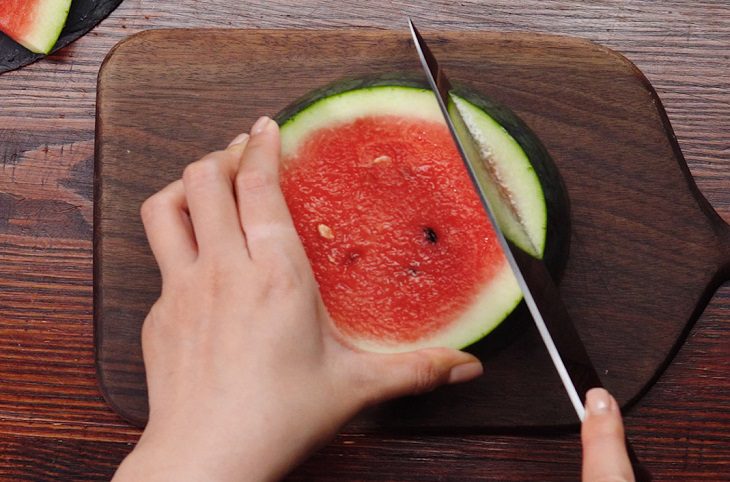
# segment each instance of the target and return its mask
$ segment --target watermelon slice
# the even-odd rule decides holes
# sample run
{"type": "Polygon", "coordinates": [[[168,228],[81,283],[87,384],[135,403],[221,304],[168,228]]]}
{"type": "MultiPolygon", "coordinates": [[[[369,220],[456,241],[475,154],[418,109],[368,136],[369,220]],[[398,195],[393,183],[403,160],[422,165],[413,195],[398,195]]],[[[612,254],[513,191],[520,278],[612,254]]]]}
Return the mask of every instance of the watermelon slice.
{"type": "MultiPolygon", "coordinates": [[[[282,112],[276,119],[281,124],[283,166],[281,185],[309,258],[327,308],[344,339],[363,350],[394,352],[433,346],[466,347],[488,334],[512,313],[523,298],[459,157],[432,93],[421,85],[403,81],[362,81],[341,84],[315,93],[282,112]]],[[[468,126],[480,142],[482,154],[503,188],[497,214],[509,224],[522,223],[531,239],[518,239],[519,228],[504,231],[518,245],[556,266],[555,258],[565,256],[562,240],[567,238],[567,203],[557,171],[539,142],[515,116],[467,91],[456,102],[468,126]],[[520,132],[512,136],[503,125],[520,132]]]]}
{"type": "Polygon", "coordinates": [[[0,0],[0,30],[32,52],[46,54],[50,52],[58,39],[68,16],[71,0],[0,0]]]}

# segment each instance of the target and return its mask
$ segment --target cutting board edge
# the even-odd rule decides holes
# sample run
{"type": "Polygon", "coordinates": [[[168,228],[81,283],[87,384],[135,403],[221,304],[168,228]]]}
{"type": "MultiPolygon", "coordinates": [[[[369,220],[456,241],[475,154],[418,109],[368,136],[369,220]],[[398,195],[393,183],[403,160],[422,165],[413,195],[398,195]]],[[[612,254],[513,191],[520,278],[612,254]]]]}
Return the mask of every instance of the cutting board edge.
{"type": "Polygon", "coordinates": [[[718,266],[716,272],[709,281],[701,295],[695,308],[686,323],[681,333],[670,350],[664,362],[658,366],[656,372],[636,395],[620,406],[623,411],[631,411],[651,389],[669,366],[676,356],[707,306],[721,285],[730,279],[730,225],[722,218],[702,192],[689,168],[663,102],[656,90],[644,73],[630,60],[619,52],[592,42],[625,64],[651,96],[678,165],[684,176],[687,185],[701,210],[710,221],[714,227],[717,240],[718,254],[718,266]]]}
{"type": "Polygon", "coordinates": [[[686,183],[700,209],[713,225],[717,241],[718,253],[718,265],[717,270],[708,282],[700,296],[694,310],[688,319],[681,333],[669,351],[663,363],[658,366],[654,374],[640,390],[632,397],[621,404],[621,411],[631,411],[651,389],[669,366],[685,342],[690,333],[716,292],[722,284],[730,280],[730,224],[722,218],[702,192],[689,168],[663,102],[656,90],[644,73],[629,59],[621,53],[592,41],[585,41],[612,56],[627,67],[652,98],[654,106],[661,121],[664,132],[671,147],[678,166],[683,174],[686,183]]]}
{"type": "MultiPolygon", "coordinates": [[[[517,32],[521,35],[537,38],[566,39],[572,42],[584,43],[613,56],[631,70],[649,92],[654,100],[667,136],[688,184],[703,211],[712,220],[716,222],[723,259],[728,259],[730,252],[730,230],[726,222],[721,218],[698,188],[687,165],[661,100],[652,85],[638,67],[620,53],[591,41],[577,37],[548,34],[517,32]]],[[[96,366],[99,386],[104,397],[117,414],[134,425],[139,426],[144,425],[144,421],[123,411],[113,395],[107,390],[105,378],[100,372],[104,363],[99,354],[102,338],[97,327],[97,308],[103,302],[103,295],[97,284],[97,279],[101,279],[101,236],[97,229],[101,230],[98,196],[101,191],[101,151],[98,140],[103,128],[103,116],[97,101],[97,129],[95,140],[96,162],[94,168],[94,295],[94,327],[96,366]]],[[[631,409],[650,389],[671,362],[699,317],[712,297],[717,287],[725,281],[730,271],[730,261],[726,261],[727,266],[719,269],[718,274],[707,287],[699,303],[664,363],[658,369],[656,373],[636,395],[621,406],[626,409],[631,409]]],[[[226,33],[232,31],[247,31],[251,29],[153,29],[140,32],[120,41],[110,51],[99,69],[97,100],[102,94],[102,78],[115,53],[139,40],[145,40],[149,36],[162,35],[193,30],[226,33]]],[[[476,429],[479,433],[498,433],[503,430],[519,432],[537,430],[549,430],[573,429],[573,425],[561,425],[512,427],[502,426],[489,427],[483,426],[476,429]]],[[[325,29],[335,32],[349,31],[356,32],[382,33],[382,29],[325,29]]],[[[457,32],[461,35],[476,34],[481,32],[463,32],[450,30],[431,32],[445,34],[457,32]]],[[[258,33],[282,33],[288,29],[255,30],[258,33]]],[[[493,32],[497,36],[511,35],[511,32],[493,32]]],[[[375,431],[387,433],[388,429],[374,427],[375,431]]],[[[464,430],[461,426],[454,430],[464,430]]],[[[316,29],[321,33],[324,29],[316,29]]]]}
{"type": "MultiPolygon", "coordinates": [[[[558,34],[515,31],[479,31],[439,30],[425,29],[426,34],[446,36],[453,35],[481,37],[486,34],[499,38],[507,38],[517,36],[525,38],[554,40],[562,43],[567,42],[575,43],[612,57],[636,78],[652,98],[670,144],[690,189],[701,208],[717,227],[722,262],[721,266],[728,265],[727,271],[730,271],[730,225],[717,212],[698,187],[684,156],[661,98],[647,77],[633,62],[620,52],[596,42],[582,37],[558,34]]],[[[145,41],[150,37],[187,33],[191,31],[225,35],[234,32],[254,32],[259,35],[264,34],[280,34],[291,31],[300,32],[324,32],[362,34],[376,36],[384,32],[401,33],[406,38],[410,38],[406,30],[382,29],[373,27],[309,29],[253,29],[231,28],[171,28],[149,29],[137,32],[117,42],[106,55],[99,68],[97,79],[96,127],[95,140],[103,126],[99,100],[102,96],[103,80],[106,70],[113,61],[115,54],[140,42],[145,41]]],[[[730,279],[730,272],[728,272],[726,280],[730,279]]]]}
{"type": "Polygon", "coordinates": [[[717,276],[722,279],[715,285],[717,280],[713,279],[708,288],[714,286],[713,293],[724,282],[730,280],[730,224],[722,218],[702,192],[690,170],[680,146],[663,102],[648,78],[635,64],[621,53],[594,43],[626,64],[632,71],[634,76],[639,79],[643,86],[650,94],[672,149],[678,165],[684,175],[687,184],[699,206],[706,216],[713,224],[718,242],[719,263],[717,276]]]}

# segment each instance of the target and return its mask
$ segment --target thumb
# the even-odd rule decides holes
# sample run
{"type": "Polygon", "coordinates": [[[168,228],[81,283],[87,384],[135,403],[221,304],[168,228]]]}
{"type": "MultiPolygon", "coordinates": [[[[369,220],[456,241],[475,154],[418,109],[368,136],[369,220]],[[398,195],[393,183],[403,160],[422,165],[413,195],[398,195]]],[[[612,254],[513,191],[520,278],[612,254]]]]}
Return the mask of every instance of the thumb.
{"type": "Polygon", "coordinates": [[[366,378],[372,381],[364,387],[366,400],[371,404],[402,396],[428,392],[444,384],[465,382],[481,375],[483,371],[482,363],[471,354],[457,350],[446,348],[428,348],[410,352],[395,354],[376,354],[372,353],[362,354],[361,367],[369,374],[366,378]]]}
{"type": "Polygon", "coordinates": [[[623,424],[617,402],[605,389],[599,388],[589,390],[586,397],[586,415],[582,425],[581,436],[583,447],[583,461],[582,478],[583,482],[631,482],[635,480],[626,450],[623,424]]]}

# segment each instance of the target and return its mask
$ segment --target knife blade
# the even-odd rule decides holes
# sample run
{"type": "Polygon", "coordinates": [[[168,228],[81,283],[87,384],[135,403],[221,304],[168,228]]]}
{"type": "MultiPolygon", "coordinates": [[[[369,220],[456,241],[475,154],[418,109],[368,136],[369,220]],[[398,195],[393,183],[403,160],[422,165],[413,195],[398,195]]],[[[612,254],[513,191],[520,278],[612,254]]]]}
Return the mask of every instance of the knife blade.
{"type": "MultiPolygon", "coordinates": [[[[581,423],[585,417],[584,400],[589,389],[603,386],[597,373],[563,302],[558,289],[523,225],[518,220],[509,232],[520,241],[519,246],[504,234],[503,228],[495,214],[493,203],[500,199],[498,180],[493,178],[481,156],[478,144],[470,132],[451,94],[452,85],[410,18],[408,18],[409,27],[422,66],[465,167],[493,228],[502,250],[522,292],[525,302],[576,413],[581,423]]],[[[626,448],[637,482],[651,482],[651,476],[647,469],[640,463],[627,437],[626,448]]]]}
{"type": "Polygon", "coordinates": [[[494,203],[500,195],[500,189],[481,156],[477,142],[472,136],[451,94],[452,87],[447,77],[411,20],[409,19],[410,30],[422,65],[465,166],[493,228],[500,245],[517,281],[529,310],[576,413],[581,422],[585,418],[584,398],[590,388],[602,386],[599,376],[594,368],[547,268],[542,260],[537,257],[536,250],[523,226],[518,221],[510,228],[519,238],[521,247],[517,246],[514,241],[505,236],[503,227],[495,214],[494,203]]]}

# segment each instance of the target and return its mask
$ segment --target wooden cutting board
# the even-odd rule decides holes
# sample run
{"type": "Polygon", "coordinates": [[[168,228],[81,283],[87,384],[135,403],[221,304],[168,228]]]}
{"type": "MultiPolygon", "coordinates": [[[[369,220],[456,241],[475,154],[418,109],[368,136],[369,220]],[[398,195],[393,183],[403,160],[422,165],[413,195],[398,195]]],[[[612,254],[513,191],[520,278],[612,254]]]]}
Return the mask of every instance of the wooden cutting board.
{"type": "MultiPolygon", "coordinates": [[[[570,255],[560,287],[569,311],[604,382],[625,408],[638,400],[665,368],[718,285],[727,279],[730,268],[730,230],[696,189],[663,108],[649,82],[634,65],[613,51],[579,39],[544,35],[467,32],[423,32],[454,81],[466,84],[512,108],[540,137],[557,164],[566,183],[571,201],[572,234],[570,255]]],[[[291,30],[157,30],[134,36],[115,47],[99,72],[95,186],[95,268],[94,289],[97,365],[100,384],[106,399],[125,419],[143,425],[147,415],[146,387],[139,340],[141,323],[159,291],[159,274],[145,239],[138,213],[141,201],[179,176],[185,165],[212,150],[219,149],[262,114],[273,114],[309,91],[341,78],[396,71],[420,72],[415,53],[405,30],[401,32],[374,30],[295,31],[291,30]]],[[[574,426],[578,422],[534,327],[524,315],[472,349],[485,361],[486,373],[481,379],[461,386],[444,388],[428,395],[389,403],[360,416],[347,430],[436,430],[481,431],[574,426]]]]}

